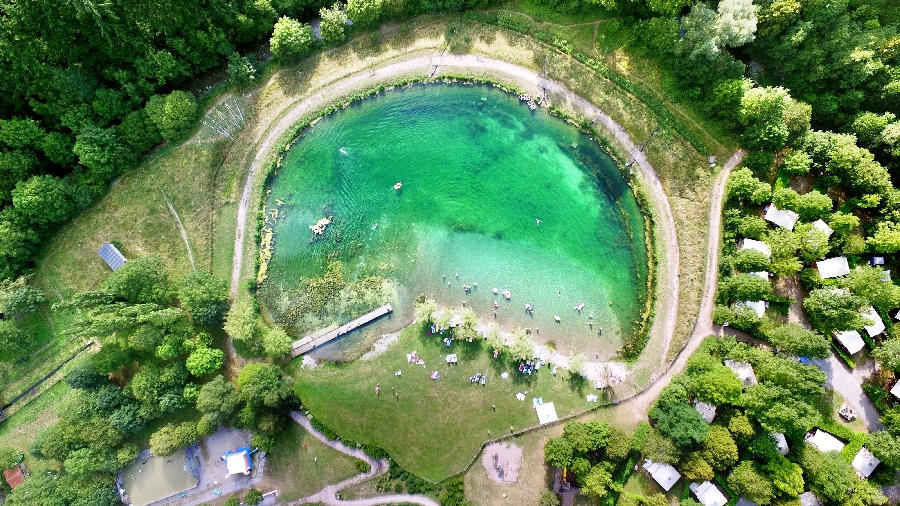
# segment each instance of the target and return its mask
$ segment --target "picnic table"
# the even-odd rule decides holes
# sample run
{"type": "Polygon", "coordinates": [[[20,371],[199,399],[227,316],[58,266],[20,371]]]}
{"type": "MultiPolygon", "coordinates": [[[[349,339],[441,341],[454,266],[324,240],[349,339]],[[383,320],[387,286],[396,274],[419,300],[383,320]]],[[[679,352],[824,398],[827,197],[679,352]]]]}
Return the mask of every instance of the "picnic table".
{"type": "Polygon", "coordinates": [[[456,364],[458,361],[457,354],[447,354],[445,358],[448,365],[449,364],[456,364]]]}

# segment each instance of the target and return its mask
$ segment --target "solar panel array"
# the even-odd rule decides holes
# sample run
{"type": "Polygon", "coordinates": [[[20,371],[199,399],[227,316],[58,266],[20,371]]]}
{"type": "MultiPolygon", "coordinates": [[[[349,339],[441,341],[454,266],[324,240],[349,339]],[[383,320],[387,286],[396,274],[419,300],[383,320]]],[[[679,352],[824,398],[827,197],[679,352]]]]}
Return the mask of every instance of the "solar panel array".
{"type": "Polygon", "coordinates": [[[125,264],[127,260],[116,247],[109,243],[105,243],[98,251],[98,255],[107,263],[112,270],[117,270],[125,264]]]}

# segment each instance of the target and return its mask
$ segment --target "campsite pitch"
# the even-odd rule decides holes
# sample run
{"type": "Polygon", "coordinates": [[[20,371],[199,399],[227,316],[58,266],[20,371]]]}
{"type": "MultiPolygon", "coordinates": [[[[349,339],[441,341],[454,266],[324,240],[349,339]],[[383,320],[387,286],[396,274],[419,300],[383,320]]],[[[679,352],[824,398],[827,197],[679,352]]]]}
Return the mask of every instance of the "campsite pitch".
{"type": "Polygon", "coordinates": [[[513,483],[517,482],[522,459],[523,449],[519,445],[508,443],[494,443],[487,445],[482,454],[481,462],[490,479],[497,482],[504,482],[513,483]]]}

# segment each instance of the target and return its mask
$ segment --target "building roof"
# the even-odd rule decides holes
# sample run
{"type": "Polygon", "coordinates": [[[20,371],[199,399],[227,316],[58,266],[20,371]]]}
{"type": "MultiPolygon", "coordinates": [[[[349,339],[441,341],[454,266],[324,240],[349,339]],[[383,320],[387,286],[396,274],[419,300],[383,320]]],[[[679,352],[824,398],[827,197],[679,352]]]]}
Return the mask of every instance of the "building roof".
{"type": "Polygon", "coordinates": [[[648,459],[643,462],[643,467],[665,491],[669,491],[680,478],[681,476],[675,468],[667,463],[655,462],[648,459]]]}
{"type": "Polygon", "coordinates": [[[24,475],[20,466],[17,465],[10,469],[3,470],[4,477],[8,485],[13,489],[20,485],[24,483],[24,475]]]}
{"type": "Polygon", "coordinates": [[[706,481],[702,483],[691,483],[689,487],[696,497],[699,502],[704,506],[723,506],[727,503],[727,499],[712,482],[706,481]]]}
{"type": "Polygon", "coordinates": [[[771,257],[771,248],[764,242],[752,239],[746,238],[742,240],[741,245],[739,249],[752,249],[764,253],[767,257],[771,257]]]}
{"type": "Polygon", "coordinates": [[[753,310],[760,319],[764,315],[766,307],[766,301],[743,301],[739,303],[753,310]]]}
{"type": "Polygon", "coordinates": [[[833,233],[833,229],[830,228],[826,222],[821,219],[818,219],[812,223],[812,226],[826,234],[827,237],[830,237],[833,233]]]}
{"type": "Polygon", "coordinates": [[[723,363],[737,374],[738,378],[742,381],[743,387],[752,386],[758,382],[751,364],[744,362],[737,362],[733,360],[727,360],[723,363]]]}
{"type": "Polygon", "coordinates": [[[553,402],[536,405],[535,408],[541,425],[553,422],[559,419],[558,418],[553,402]]]}
{"type": "Polygon", "coordinates": [[[765,220],[786,229],[791,230],[795,227],[794,226],[799,218],[799,215],[795,212],[787,210],[778,210],[774,204],[770,204],[767,208],[764,217],[765,220]]]}
{"type": "Polygon", "coordinates": [[[898,381],[892,388],[889,392],[895,396],[895,397],[900,398],[900,381],[898,381]]]}
{"type": "Polygon", "coordinates": [[[123,266],[127,261],[127,260],[115,246],[109,243],[104,243],[98,251],[98,255],[104,260],[113,271],[117,270],[123,266]]]}
{"type": "Polygon", "coordinates": [[[801,506],[822,506],[822,504],[814,493],[810,491],[808,491],[799,495],[798,498],[800,500],[801,506]]]}
{"type": "Polygon", "coordinates": [[[850,269],[846,257],[836,257],[816,262],[816,266],[819,272],[820,278],[827,279],[842,276],[850,273],[850,269]]]}
{"type": "Polygon", "coordinates": [[[695,409],[698,411],[707,423],[712,423],[716,413],[716,406],[697,400],[694,404],[695,409]]]}
{"type": "Polygon", "coordinates": [[[822,452],[835,451],[840,451],[844,448],[845,444],[832,435],[820,429],[814,429],[814,430],[806,434],[804,439],[822,452]]]}
{"type": "Polygon", "coordinates": [[[871,325],[864,327],[869,336],[873,337],[884,332],[886,327],[882,319],[874,307],[870,306],[862,312],[862,316],[873,321],[871,325]]]}
{"type": "Polygon", "coordinates": [[[849,331],[845,331],[835,332],[835,338],[840,342],[850,355],[852,355],[858,352],[864,347],[864,343],[858,331],[851,330],[849,331]]]}
{"type": "Polygon", "coordinates": [[[773,439],[777,450],[779,454],[784,456],[788,453],[789,447],[785,435],[782,433],[775,433],[771,435],[773,439]]]}
{"type": "Polygon", "coordinates": [[[877,466],[882,462],[864,447],[861,448],[852,461],[852,465],[856,470],[860,477],[864,479],[869,477],[877,466]]]}

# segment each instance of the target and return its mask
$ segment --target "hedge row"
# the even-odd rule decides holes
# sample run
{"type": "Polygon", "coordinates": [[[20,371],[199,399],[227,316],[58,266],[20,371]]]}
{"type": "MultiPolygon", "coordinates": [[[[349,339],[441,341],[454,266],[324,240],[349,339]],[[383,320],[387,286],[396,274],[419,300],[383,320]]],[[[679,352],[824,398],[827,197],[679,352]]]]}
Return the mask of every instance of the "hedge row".
{"type": "Polygon", "coordinates": [[[705,143],[672,114],[670,110],[658,99],[620,74],[611,70],[602,62],[576,50],[570,42],[545,31],[534,29],[529,23],[517,20],[511,15],[468,11],[462,15],[467,19],[504,28],[524,34],[546,43],[558,50],[572,57],[634,96],[654,111],[666,125],[670,126],[692,145],[695,150],[704,155],[709,155],[711,151],[705,143]]]}

